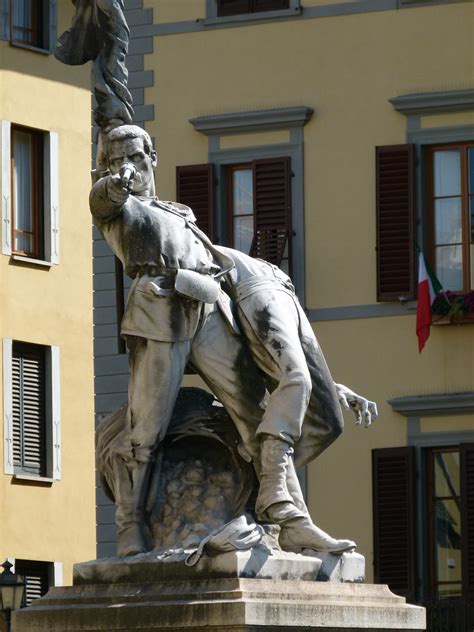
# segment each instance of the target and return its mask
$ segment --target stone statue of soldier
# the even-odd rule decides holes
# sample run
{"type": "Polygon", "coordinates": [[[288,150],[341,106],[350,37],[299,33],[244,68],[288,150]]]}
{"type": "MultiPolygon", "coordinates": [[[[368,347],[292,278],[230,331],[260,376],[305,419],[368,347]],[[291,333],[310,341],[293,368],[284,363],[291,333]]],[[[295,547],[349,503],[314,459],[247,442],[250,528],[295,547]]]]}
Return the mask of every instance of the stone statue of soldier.
{"type": "MultiPolygon", "coordinates": [[[[308,371],[306,356],[289,377],[295,388],[298,411],[293,408],[295,398],[273,405],[279,397],[279,387],[272,393],[265,413],[263,405],[264,387],[262,378],[250,357],[248,346],[254,351],[258,346],[249,336],[246,342],[235,332],[226,296],[214,280],[221,274],[233,275],[235,251],[215,248],[195,224],[191,210],[183,205],[160,201],[154,194],[153,168],[157,161],[147,132],[135,126],[121,126],[109,132],[105,149],[110,174],[98,180],[91,192],[91,211],[106,240],[123,263],[126,271],[134,279],[122,324],[122,334],[126,337],[130,353],[129,406],[123,444],[117,455],[117,477],[116,492],[119,554],[128,555],[144,552],[146,547],[143,535],[143,508],[150,462],[159,442],[163,440],[186,365],[189,361],[223,403],[235,423],[262,484],[256,511],[281,526],[280,544],[287,550],[313,549],[340,552],[356,547],[352,541],[334,539],[313,524],[306,508],[291,457],[292,446],[300,439],[302,423],[312,386],[304,382],[305,394],[301,396],[301,381],[308,371]],[[215,284],[215,295],[199,294],[200,285],[215,284]],[[182,275],[192,284],[181,286],[182,275]],[[293,428],[292,434],[283,421],[284,417],[293,428]]],[[[306,354],[313,364],[312,382],[316,387],[313,400],[312,430],[306,434],[314,444],[311,454],[316,456],[341,433],[342,421],[337,392],[319,347],[306,354]]],[[[352,393],[355,404],[365,405],[366,401],[352,393]]],[[[288,393],[288,384],[280,377],[281,389],[288,393]]],[[[296,359],[297,349],[285,351],[296,359]]],[[[305,331],[306,340],[311,340],[310,332],[305,331]]],[[[278,297],[280,287],[272,287],[278,297]]],[[[309,452],[302,441],[301,450],[309,452]]]]}

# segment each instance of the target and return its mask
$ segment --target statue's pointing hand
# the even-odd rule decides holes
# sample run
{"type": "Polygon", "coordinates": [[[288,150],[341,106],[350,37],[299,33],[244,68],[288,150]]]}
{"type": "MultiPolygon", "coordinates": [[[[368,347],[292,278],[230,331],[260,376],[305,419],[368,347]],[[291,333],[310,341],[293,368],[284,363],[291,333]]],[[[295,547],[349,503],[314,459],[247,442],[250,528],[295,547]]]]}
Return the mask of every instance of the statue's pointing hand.
{"type": "Polygon", "coordinates": [[[135,166],[130,164],[125,164],[117,174],[109,176],[107,183],[107,190],[109,199],[116,204],[122,205],[127,201],[133,186],[133,181],[137,173],[137,170],[135,166]]]}
{"type": "Polygon", "coordinates": [[[128,191],[128,192],[132,192],[134,178],[137,176],[137,169],[134,164],[130,163],[126,163],[120,170],[119,174],[121,177],[122,187],[128,191]]]}
{"type": "Polygon", "coordinates": [[[375,420],[378,416],[378,412],[376,403],[365,398],[357,394],[342,384],[335,384],[336,389],[341,406],[346,410],[352,410],[354,413],[356,418],[355,423],[360,426],[363,420],[366,427],[369,427],[375,420]]]}
{"type": "Polygon", "coordinates": [[[108,196],[111,201],[116,204],[123,205],[127,200],[130,194],[128,187],[125,187],[123,183],[123,177],[119,174],[114,174],[116,175],[109,176],[107,182],[107,190],[108,196]]]}

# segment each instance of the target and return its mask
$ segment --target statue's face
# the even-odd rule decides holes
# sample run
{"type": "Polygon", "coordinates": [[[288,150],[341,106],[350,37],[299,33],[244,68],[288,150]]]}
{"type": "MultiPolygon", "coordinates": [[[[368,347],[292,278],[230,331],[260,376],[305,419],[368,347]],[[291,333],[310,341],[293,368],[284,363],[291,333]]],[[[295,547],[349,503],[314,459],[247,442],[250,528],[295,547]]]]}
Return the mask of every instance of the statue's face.
{"type": "Polygon", "coordinates": [[[153,170],[157,163],[155,151],[149,154],[144,150],[143,138],[130,138],[122,140],[111,141],[108,146],[108,158],[110,171],[113,175],[117,174],[125,163],[131,163],[136,167],[137,173],[133,181],[132,192],[136,194],[150,195],[154,187],[154,179],[153,170]]]}

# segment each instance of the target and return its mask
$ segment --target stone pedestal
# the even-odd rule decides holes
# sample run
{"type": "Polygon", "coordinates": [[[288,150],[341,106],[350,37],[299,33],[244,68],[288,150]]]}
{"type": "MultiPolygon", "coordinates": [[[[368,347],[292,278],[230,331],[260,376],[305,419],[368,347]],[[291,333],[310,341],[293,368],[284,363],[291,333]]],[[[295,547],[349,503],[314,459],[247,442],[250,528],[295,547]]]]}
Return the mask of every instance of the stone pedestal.
{"type": "Polygon", "coordinates": [[[402,630],[412,632],[425,629],[425,609],[405,604],[405,599],[392,594],[387,586],[353,583],[360,573],[362,556],[354,554],[331,560],[327,556],[311,557],[279,552],[272,552],[262,547],[251,551],[227,553],[214,558],[204,557],[192,569],[184,565],[184,554],[179,553],[159,559],[152,555],[137,556],[129,560],[112,559],[75,565],[74,586],[53,589],[31,607],[14,613],[14,632],[131,631],[135,630],[196,632],[205,630],[243,632],[308,632],[318,630],[326,632],[356,632],[367,631],[376,632],[402,630]],[[324,575],[329,581],[315,581],[324,575]]]}

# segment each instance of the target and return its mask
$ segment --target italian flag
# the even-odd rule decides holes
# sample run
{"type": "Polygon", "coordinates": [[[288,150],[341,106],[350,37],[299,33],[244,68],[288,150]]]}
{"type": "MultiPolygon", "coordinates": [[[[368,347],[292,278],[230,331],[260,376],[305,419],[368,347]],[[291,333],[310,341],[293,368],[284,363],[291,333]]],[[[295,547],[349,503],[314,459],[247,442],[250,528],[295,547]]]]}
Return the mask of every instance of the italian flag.
{"type": "Polygon", "coordinates": [[[420,250],[419,255],[418,282],[418,292],[416,330],[418,341],[419,354],[421,353],[430,334],[431,316],[431,307],[438,292],[442,291],[442,286],[435,274],[426,261],[422,252],[420,250]]]}

